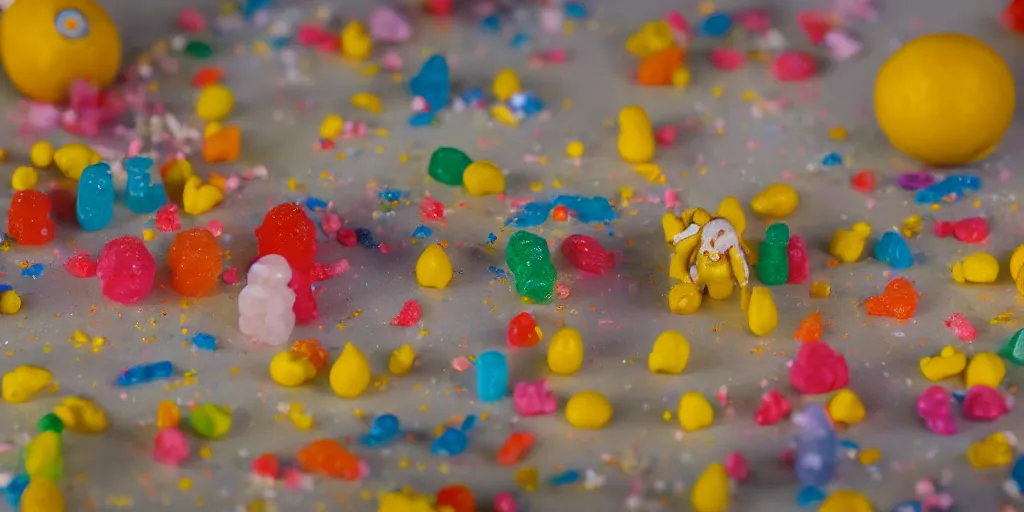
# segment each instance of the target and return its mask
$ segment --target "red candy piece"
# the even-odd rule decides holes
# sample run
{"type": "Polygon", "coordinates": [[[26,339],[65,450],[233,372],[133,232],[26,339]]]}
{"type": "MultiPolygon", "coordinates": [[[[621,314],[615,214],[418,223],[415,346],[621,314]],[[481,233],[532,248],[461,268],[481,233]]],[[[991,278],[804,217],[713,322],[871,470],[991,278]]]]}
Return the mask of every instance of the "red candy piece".
{"type": "Polygon", "coordinates": [[[869,298],[865,303],[866,310],[869,315],[887,317],[903,320],[911,318],[915,313],[918,301],[918,294],[912,282],[905,278],[899,277],[889,282],[881,295],[869,298]]]}
{"type": "Polygon", "coordinates": [[[875,173],[869,170],[860,170],[851,178],[851,186],[859,192],[867,194],[873,192],[877,185],[875,173]]]}
{"type": "Polygon", "coordinates": [[[337,441],[328,439],[322,439],[313,442],[303,448],[298,452],[297,457],[299,464],[306,472],[323,474],[328,476],[352,481],[357,480],[360,476],[359,460],[337,441]]]}
{"type": "Polygon", "coordinates": [[[925,421],[925,426],[935,434],[947,436],[957,434],[957,426],[952,410],[952,403],[953,399],[949,391],[940,386],[931,386],[922,392],[919,396],[916,403],[917,414],[925,421]]]}
{"type": "Polygon", "coordinates": [[[443,16],[452,15],[454,8],[454,0],[424,0],[424,7],[425,11],[434,15],[443,16]]]}
{"type": "Polygon", "coordinates": [[[806,52],[789,50],[780,53],[772,63],[771,67],[772,75],[777,81],[784,82],[793,82],[802,81],[811,78],[817,74],[818,70],[818,63],[814,56],[806,52]]]}
{"type": "Polygon", "coordinates": [[[289,288],[296,294],[296,298],[293,304],[293,310],[298,324],[303,324],[311,322],[318,318],[318,313],[317,304],[313,293],[311,275],[310,269],[303,271],[291,266],[292,273],[292,277],[288,284],[289,288]]]}
{"type": "Polygon", "coordinates": [[[1008,6],[1003,10],[999,17],[999,21],[1008,29],[1017,33],[1024,34],[1024,0],[1012,0],[1008,6]]]}
{"type": "Polygon", "coordinates": [[[410,327],[415,326],[422,316],[422,309],[418,302],[414,300],[407,300],[400,311],[391,321],[391,325],[402,327],[410,327]]]}
{"type": "Polygon", "coordinates": [[[73,276],[79,278],[90,278],[96,275],[97,264],[88,254],[79,252],[67,260],[64,265],[65,269],[73,276]]]}
{"type": "Polygon", "coordinates": [[[444,216],[444,206],[442,202],[429,197],[424,197],[420,204],[420,212],[422,220],[443,220],[444,216]]]}
{"type": "Polygon", "coordinates": [[[352,247],[356,245],[358,241],[358,239],[354,229],[348,228],[338,230],[336,237],[337,241],[342,245],[346,247],[352,247]]]}
{"type": "Polygon", "coordinates": [[[564,239],[561,247],[562,253],[566,260],[575,267],[584,271],[600,275],[613,266],[615,257],[603,247],[595,238],[585,235],[575,234],[564,239]]]}
{"type": "Polygon", "coordinates": [[[1004,396],[999,391],[988,386],[981,385],[977,385],[970,388],[967,392],[962,405],[962,413],[965,419],[972,421],[993,421],[1010,412],[1004,396]]]}
{"type": "Polygon", "coordinates": [[[439,490],[437,494],[436,503],[437,510],[444,510],[444,507],[448,507],[449,512],[476,512],[476,506],[475,499],[471,490],[467,486],[461,485],[450,485],[439,490]]]}
{"type": "Polygon", "coordinates": [[[820,341],[822,336],[823,324],[823,318],[821,312],[813,312],[801,321],[794,335],[794,340],[806,343],[820,341]]]}
{"type": "Polygon", "coordinates": [[[51,208],[51,200],[47,194],[36,190],[25,190],[16,192],[11,201],[8,216],[7,234],[20,245],[30,246],[43,245],[53,241],[55,234],[55,222],[50,218],[51,208]]]}
{"type": "Polygon", "coordinates": [[[791,406],[788,400],[777,389],[772,389],[762,396],[760,406],[755,414],[755,421],[758,425],[763,426],[772,425],[791,415],[791,406]]]}
{"type": "Polygon", "coordinates": [[[316,250],[316,226],[297,204],[289,202],[276,205],[268,211],[262,223],[255,231],[257,242],[257,258],[270,254],[278,254],[287,260],[293,273],[289,286],[297,294],[293,307],[297,323],[309,323],[318,317],[317,307],[311,286],[311,273],[315,262],[316,250]]]}
{"type": "Polygon", "coordinates": [[[192,86],[195,88],[202,88],[208,85],[219,83],[225,75],[221,68],[209,66],[205,66],[198,71],[194,76],[192,80],[192,86]]]}
{"type": "Polygon", "coordinates": [[[99,255],[96,272],[101,284],[101,291],[104,297],[123,304],[132,304],[146,297],[153,287],[156,270],[156,262],[141,239],[131,236],[125,236],[112,240],[105,244],[99,255]]]}
{"type": "Polygon", "coordinates": [[[523,457],[533,446],[535,439],[532,435],[526,432],[512,432],[509,436],[500,450],[497,455],[497,461],[499,465],[506,466],[510,466],[519,462],[523,457]]]}
{"type": "Polygon", "coordinates": [[[277,479],[280,473],[280,464],[276,455],[271,453],[260,454],[257,458],[254,458],[251,469],[252,473],[260,477],[272,479],[277,479]]]}
{"type": "Polygon", "coordinates": [[[686,17],[678,11],[672,11],[666,14],[666,21],[675,33],[676,32],[687,37],[691,34],[691,31],[689,23],[686,17]]]}
{"type": "Polygon", "coordinates": [[[553,220],[559,222],[566,222],[569,217],[569,210],[563,205],[557,205],[552,211],[551,215],[553,220]]]}
{"type": "Polygon", "coordinates": [[[518,512],[518,503],[512,494],[508,492],[501,492],[496,495],[493,501],[493,508],[494,512],[518,512]]]}
{"type": "Polygon", "coordinates": [[[158,230],[165,232],[170,232],[179,230],[183,227],[180,219],[178,206],[173,203],[167,203],[158,210],[155,215],[155,224],[158,230]]]}
{"type": "Polygon", "coordinates": [[[717,69],[725,71],[732,71],[740,69],[745,65],[746,57],[744,53],[738,50],[727,48],[716,48],[711,51],[710,58],[713,66],[717,69]]]}
{"type": "Polygon", "coordinates": [[[837,390],[847,386],[849,382],[849,370],[844,356],[833,349],[825,342],[815,342],[801,344],[797,357],[790,369],[789,376],[790,384],[803,394],[822,394],[837,390]]]}
{"type": "Polygon", "coordinates": [[[745,457],[740,452],[732,452],[726,456],[724,465],[728,476],[737,482],[741,482],[747,479],[749,475],[749,464],[745,457]]]}
{"type": "Polygon", "coordinates": [[[53,218],[63,223],[77,226],[78,224],[76,209],[77,198],[75,189],[62,185],[58,185],[51,189],[49,194],[52,206],[51,213],[53,218]]]}
{"type": "Polygon", "coordinates": [[[507,328],[507,340],[509,345],[513,347],[530,347],[535,345],[540,342],[540,337],[534,317],[529,312],[521,312],[512,318],[509,322],[507,328]]]}
{"type": "Polygon", "coordinates": [[[944,237],[953,236],[958,240],[965,243],[979,243],[985,241],[989,235],[989,227],[986,219],[982,217],[974,217],[956,221],[937,221],[934,226],[934,234],[939,237],[944,237]]]}
{"type": "Polygon", "coordinates": [[[971,323],[969,319],[965,317],[962,313],[956,312],[946,319],[944,323],[954,334],[957,338],[964,342],[971,343],[977,339],[978,335],[976,329],[971,323]]]}
{"type": "Polygon", "coordinates": [[[787,248],[789,273],[788,284],[801,284],[809,279],[810,273],[809,261],[807,251],[806,244],[803,238],[799,235],[795,235],[790,237],[787,248]]]}
{"type": "Polygon", "coordinates": [[[824,39],[826,35],[833,27],[830,17],[826,14],[813,11],[802,11],[797,16],[797,23],[808,38],[811,43],[815,45],[820,44],[824,39]]]}
{"type": "Polygon", "coordinates": [[[677,136],[678,130],[677,126],[669,125],[659,127],[655,131],[655,140],[658,146],[663,147],[670,147],[675,143],[677,136]]]}

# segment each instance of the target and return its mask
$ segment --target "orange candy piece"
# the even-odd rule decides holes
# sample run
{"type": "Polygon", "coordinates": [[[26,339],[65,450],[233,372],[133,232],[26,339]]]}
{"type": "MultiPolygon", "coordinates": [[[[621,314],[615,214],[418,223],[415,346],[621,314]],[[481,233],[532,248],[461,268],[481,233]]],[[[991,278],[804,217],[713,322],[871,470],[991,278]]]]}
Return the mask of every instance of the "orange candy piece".
{"type": "Polygon", "coordinates": [[[298,452],[297,457],[299,464],[306,472],[323,474],[332,477],[353,481],[360,478],[359,459],[352,454],[342,445],[335,440],[327,439],[320,439],[311,443],[304,447],[298,452]]]}
{"type": "Polygon", "coordinates": [[[55,222],[50,218],[51,208],[51,201],[49,195],[37,190],[25,190],[16,192],[12,198],[8,214],[8,221],[7,234],[20,245],[30,246],[43,245],[53,241],[55,234],[55,222]]]}
{"type": "Polygon", "coordinates": [[[450,485],[439,490],[436,497],[436,510],[444,510],[445,506],[452,512],[476,512],[476,507],[475,498],[471,490],[466,485],[450,485]]]}
{"type": "Polygon", "coordinates": [[[207,137],[204,141],[202,152],[205,160],[210,163],[227,162],[233,162],[239,157],[241,146],[241,131],[236,125],[230,125],[224,127],[207,137]]]}
{"type": "Polygon", "coordinates": [[[813,342],[821,340],[823,327],[823,315],[819,312],[814,312],[801,321],[794,335],[794,340],[802,342],[813,342]]]}
{"type": "Polygon", "coordinates": [[[161,430],[165,428],[177,428],[180,423],[180,409],[175,402],[168,400],[162,400],[158,406],[156,417],[157,428],[161,430]]]}
{"type": "Polygon", "coordinates": [[[661,86],[672,85],[672,73],[685,63],[685,52],[677,46],[672,46],[643,58],[637,72],[637,84],[651,86],[661,86]]]}
{"type": "Polygon", "coordinates": [[[318,340],[314,338],[298,340],[293,343],[292,350],[301,354],[313,365],[319,375],[327,366],[330,359],[329,355],[318,340]]]}
{"type": "Polygon", "coordinates": [[[869,298],[865,303],[866,310],[869,315],[887,317],[903,320],[913,317],[918,303],[918,293],[912,282],[905,278],[899,277],[889,282],[881,295],[869,298]]]}
{"type": "Polygon", "coordinates": [[[204,228],[194,228],[177,234],[169,249],[168,264],[171,270],[171,285],[180,294],[187,297],[197,297],[206,295],[217,287],[223,264],[223,252],[212,233],[204,228]]]}
{"type": "Polygon", "coordinates": [[[218,67],[208,66],[203,66],[194,76],[192,80],[192,86],[195,88],[200,89],[206,86],[219,83],[224,78],[224,71],[218,67]]]}

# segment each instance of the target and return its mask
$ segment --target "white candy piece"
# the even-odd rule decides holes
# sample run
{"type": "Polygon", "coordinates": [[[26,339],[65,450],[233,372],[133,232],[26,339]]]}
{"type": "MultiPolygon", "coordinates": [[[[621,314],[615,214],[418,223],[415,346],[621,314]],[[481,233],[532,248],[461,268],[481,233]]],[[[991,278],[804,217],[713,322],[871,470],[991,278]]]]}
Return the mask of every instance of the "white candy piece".
{"type": "Polygon", "coordinates": [[[247,274],[247,283],[238,298],[240,331],[249,338],[267,344],[277,346],[288,342],[295,325],[295,316],[292,310],[296,295],[288,286],[292,273],[287,261],[282,256],[271,254],[261,258],[254,263],[247,274]]]}

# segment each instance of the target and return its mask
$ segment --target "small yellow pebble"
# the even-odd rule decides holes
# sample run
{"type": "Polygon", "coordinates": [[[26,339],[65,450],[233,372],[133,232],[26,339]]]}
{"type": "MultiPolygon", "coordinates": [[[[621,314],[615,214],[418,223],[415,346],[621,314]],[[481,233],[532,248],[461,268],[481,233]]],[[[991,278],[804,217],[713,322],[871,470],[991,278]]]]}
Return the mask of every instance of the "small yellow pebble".
{"type": "Polygon", "coordinates": [[[655,149],[655,140],[651,123],[646,111],[640,106],[628,106],[621,109],[618,120],[619,129],[618,140],[618,150],[621,158],[628,163],[637,164],[648,163],[654,157],[655,149]]]}
{"type": "Polygon", "coordinates": [[[831,288],[830,283],[823,281],[815,281],[810,285],[809,293],[812,298],[828,298],[831,293],[831,288]]]}
{"type": "Polygon", "coordinates": [[[77,181],[86,167],[100,162],[103,158],[90,147],[80,143],[71,143],[63,146],[54,153],[53,160],[60,171],[67,177],[77,181]]]}
{"type": "Polygon", "coordinates": [[[839,490],[830,494],[825,500],[819,508],[817,512],[873,512],[874,510],[869,500],[861,493],[849,490],[839,490]]]}
{"type": "Polygon", "coordinates": [[[341,48],[343,56],[349,59],[360,61],[366,60],[372,52],[373,48],[373,42],[371,37],[365,26],[360,22],[356,20],[352,20],[343,28],[341,36],[341,48]]]}
{"type": "Polygon", "coordinates": [[[354,344],[350,342],[345,345],[341,354],[330,369],[330,386],[336,394],[344,398],[355,398],[361,395],[369,385],[371,380],[371,373],[368,361],[363,353],[354,344]]]}
{"type": "Polygon", "coordinates": [[[416,356],[415,352],[410,344],[405,344],[400,347],[392,351],[388,364],[389,372],[399,376],[407,374],[412,369],[416,356]]]}
{"type": "Polygon", "coordinates": [[[415,273],[417,281],[421,287],[443,289],[447,287],[451,281],[453,276],[453,269],[450,260],[441,247],[436,244],[431,244],[426,247],[417,261],[415,269],[415,273]]]}
{"type": "Polygon", "coordinates": [[[55,150],[53,146],[49,141],[41,140],[34,143],[30,150],[30,160],[33,166],[42,169],[49,167],[53,163],[55,150]]]}
{"type": "Polygon", "coordinates": [[[481,196],[499,194],[504,193],[506,183],[505,176],[497,166],[492,163],[487,161],[479,160],[472,163],[464,170],[463,177],[463,185],[470,194],[476,196],[481,196]]]}
{"type": "Polygon", "coordinates": [[[728,475],[724,466],[719,463],[712,463],[702,473],[694,484],[690,496],[691,505],[695,512],[725,512],[730,509],[731,502],[730,485],[728,475]]]}
{"type": "Polygon", "coordinates": [[[547,363],[552,372],[561,375],[572,375],[581,369],[584,359],[584,346],[582,337],[578,330],[569,327],[565,327],[555,333],[551,340],[547,353],[547,363]]]}
{"type": "Polygon", "coordinates": [[[799,204],[799,196],[796,190],[790,185],[781,183],[776,183],[770,185],[751,199],[750,206],[754,213],[762,217],[779,218],[784,218],[793,213],[797,208],[799,204]]]}
{"type": "Polygon", "coordinates": [[[671,76],[671,82],[672,86],[678,89],[683,89],[687,87],[691,81],[692,76],[690,70],[685,67],[680,67],[673,70],[671,76]]]}
{"type": "Polygon", "coordinates": [[[276,354],[271,360],[269,366],[269,373],[272,380],[280,386],[289,387],[300,386],[313,380],[317,375],[316,367],[311,363],[305,355],[295,350],[289,349],[276,354]]]}
{"type": "Polygon", "coordinates": [[[778,312],[770,290],[766,287],[762,286],[755,286],[750,293],[749,305],[747,309],[748,325],[751,332],[756,336],[764,336],[771,333],[776,327],[778,323],[778,312]]]}
{"type": "Polygon", "coordinates": [[[60,404],[55,407],[53,412],[63,421],[65,427],[73,432],[91,434],[101,433],[107,429],[109,425],[106,413],[100,405],[91,400],[75,396],[63,398],[60,404]]]}
{"type": "Polygon", "coordinates": [[[997,432],[988,436],[981,441],[972,444],[968,449],[966,454],[971,466],[977,469],[1004,466],[1010,464],[1014,459],[1016,440],[1012,435],[1008,436],[1003,432],[997,432]]]}
{"type": "Polygon", "coordinates": [[[382,99],[377,95],[372,93],[365,92],[359,93],[353,95],[350,100],[353,106],[366,109],[373,113],[380,113],[382,110],[382,99]]]}
{"type": "Polygon", "coordinates": [[[573,140],[569,143],[566,148],[566,156],[570,158],[581,158],[584,154],[584,146],[582,142],[573,140]]]}
{"type": "Polygon", "coordinates": [[[856,262],[861,256],[864,250],[867,240],[871,233],[872,228],[870,224],[863,222],[858,222],[853,225],[851,230],[836,229],[829,245],[829,253],[841,261],[849,263],[856,262]]]}
{"type": "Polygon", "coordinates": [[[19,294],[14,290],[7,290],[0,294],[0,314],[9,315],[13,315],[18,313],[22,306],[22,300],[19,294]]]}
{"type": "Polygon", "coordinates": [[[491,107],[490,114],[495,120],[503,124],[514,127],[518,126],[519,120],[513,111],[505,104],[497,104],[491,107]]]}
{"type": "Polygon", "coordinates": [[[976,253],[968,256],[962,260],[955,263],[952,267],[951,272],[953,280],[959,284],[974,283],[990,283],[995,282],[999,274],[999,264],[997,259],[993,256],[987,253],[976,253]]]}
{"type": "Polygon", "coordinates": [[[862,421],[866,415],[866,410],[861,400],[857,394],[851,390],[847,389],[842,389],[829,399],[827,406],[827,410],[833,421],[850,425],[854,425],[862,421]]]}
{"type": "Polygon", "coordinates": [[[924,357],[919,362],[920,370],[924,377],[931,381],[939,381],[954,376],[958,375],[966,369],[967,361],[966,355],[962,351],[951,345],[947,345],[942,348],[938,356],[930,357],[924,357]]]}
{"type": "Polygon", "coordinates": [[[144,242],[148,242],[154,240],[156,237],[156,231],[152,229],[147,228],[142,231],[143,237],[142,237],[144,242]]]}
{"type": "Polygon", "coordinates": [[[52,373],[44,368],[26,365],[22,365],[4,374],[0,383],[0,391],[4,400],[10,403],[23,403],[29,400],[35,395],[49,386],[53,379],[52,373]]]}
{"type": "Polygon", "coordinates": [[[339,114],[329,114],[323,120],[319,128],[319,137],[323,139],[333,139],[339,136],[344,126],[344,120],[339,114]]]}
{"type": "Polygon", "coordinates": [[[690,356],[690,344],[682,333],[672,330],[666,330],[656,338],[648,358],[648,368],[651,373],[679,374],[685,370],[690,356]]]}
{"type": "Polygon", "coordinates": [[[835,126],[829,130],[829,137],[834,140],[845,140],[848,134],[846,128],[842,126],[835,126]]]}
{"type": "Polygon", "coordinates": [[[497,100],[502,102],[506,102],[515,94],[521,90],[520,80],[515,70],[510,68],[501,70],[496,74],[493,82],[492,91],[497,100]]]}
{"type": "Polygon", "coordinates": [[[235,100],[233,91],[229,88],[220,84],[206,85],[200,92],[195,107],[196,115],[201,119],[208,122],[219,122],[227,118],[233,110],[235,100]]]}
{"type": "Polygon", "coordinates": [[[713,423],[715,414],[711,405],[703,395],[695,391],[691,391],[684,394],[679,401],[677,414],[680,426],[686,431],[697,431],[708,427],[713,423]]]}
{"type": "Polygon", "coordinates": [[[518,487],[528,492],[534,491],[537,487],[539,483],[539,472],[537,468],[532,466],[522,468],[516,471],[514,475],[514,479],[518,487]]]}
{"type": "Polygon", "coordinates": [[[601,429],[611,420],[613,413],[612,405],[606,397],[595,391],[582,391],[572,396],[567,403],[565,409],[565,416],[568,423],[574,427],[582,429],[601,429]]]}
{"type": "Polygon", "coordinates": [[[968,364],[964,375],[965,383],[968,388],[978,385],[983,385],[995,388],[999,386],[1005,376],[1006,371],[1004,360],[998,355],[991,352],[979,352],[973,356],[968,364]]]}
{"type": "Polygon", "coordinates": [[[288,416],[289,420],[300,430],[307,430],[313,427],[314,421],[312,416],[304,413],[302,405],[297,403],[293,403],[289,405],[288,416]]]}
{"type": "Polygon", "coordinates": [[[22,166],[15,169],[11,176],[11,187],[16,191],[20,191],[32,189],[38,183],[38,172],[32,167],[26,166],[22,166]]]}
{"type": "Polygon", "coordinates": [[[878,461],[881,457],[882,453],[880,449],[874,448],[869,449],[860,450],[858,454],[858,460],[861,464],[866,466],[870,465],[878,461]]]}

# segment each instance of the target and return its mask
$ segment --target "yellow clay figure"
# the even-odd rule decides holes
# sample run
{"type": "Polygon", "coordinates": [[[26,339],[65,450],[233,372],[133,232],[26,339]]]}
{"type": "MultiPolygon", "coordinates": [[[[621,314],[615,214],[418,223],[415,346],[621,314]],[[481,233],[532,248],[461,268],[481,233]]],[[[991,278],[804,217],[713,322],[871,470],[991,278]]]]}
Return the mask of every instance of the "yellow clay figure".
{"type": "Polygon", "coordinates": [[[703,395],[695,391],[691,391],[684,394],[679,401],[677,414],[680,426],[686,431],[697,431],[708,427],[713,423],[715,414],[711,405],[703,395]]]}
{"type": "Polygon", "coordinates": [[[561,375],[571,375],[579,371],[582,366],[584,358],[584,347],[582,337],[578,330],[567,327],[555,333],[551,340],[547,354],[547,363],[552,372],[561,375]]]}
{"type": "Polygon", "coordinates": [[[947,345],[941,349],[939,355],[932,357],[925,357],[920,360],[919,365],[922,374],[930,381],[939,381],[954,376],[958,375],[963,372],[967,364],[967,359],[965,354],[952,345],[947,345]]]}
{"type": "Polygon", "coordinates": [[[968,256],[962,260],[955,263],[952,267],[951,272],[953,280],[959,284],[976,283],[990,283],[995,282],[998,277],[999,271],[999,264],[995,257],[986,253],[976,253],[968,256]]]}
{"type": "Polygon", "coordinates": [[[1024,243],[1015,249],[1012,254],[1009,263],[1009,268],[1011,276],[1014,280],[1017,291],[1022,295],[1024,295],[1024,272],[1022,272],[1022,268],[1024,268],[1024,243]]]}
{"type": "Polygon", "coordinates": [[[629,163],[636,164],[649,163],[654,156],[655,148],[655,140],[651,122],[643,108],[636,106],[628,106],[621,109],[618,121],[619,126],[618,145],[619,153],[622,159],[629,163]]]}
{"type": "Polygon", "coordinates": [[[838,490],[829,495],[821,505],[817,512],[873,512],[874,509],[869,500],[861,493],[849,490],[838,490]]]}
{"type": "Polygon", "coordinates": [[[684,335],[675,330],[669,330],[660,334],[656,340],[648,357],[648,367],[650,372],[657,373],[678,374],[684,371],[687,365],[690,354],[690,345],[684,335]]]}
{"type": "Polygon", "coordinates": [[[470,194],[476,196],[483,196],[504,193],[506,185],[505,176],[497,166],[490,162],[481,160],[472,162],[466,169],[463,174],[463,185],[470,194]]]}
{"type": "Polygon", "coordinates": [[[398,376],[407,374],[411,370],[416,358],[416,354],[410,344],[405,344],[391,352],[388,366],[389,372],[398,376]]]}
{"type": "Polygon", "coordinates": [[[991,352],[979,352],[973,356],[968,364],[964,375],[965,383],[968,388],[978,385],[985,385],[993,388],[997,388],[1005,376],[1006,371],[1003,359],[998,355],[991,352]]]}
{"type": "Polygon", "coordinates": [[[373,41],[365,26],[358,21],[354,20],[348,23],[343,29],[341,37],[341,49],[344,56],[350,59],[360,61],[366,60],[370,55],[373,49],[373,41]]]}
{"type": "Polygon", "coordinates": [[[52,372],[44,368],[26,365],[17,367],[3,375],[0,385],[3,399],[9,403],[24,403],[41,391],[51,385],[53,378],[52,372]]]}
{"type": "Polygon", "coordinates": [[[669,290],[669,309],[676,314],[690,314],[699,309],[705,289],[711,298],[718,300],[729,298],[737,284],[742,288],[748,287],[750,272],[746,246],[730,220],[722,217],[714,217],[708,212],[700,208],[691,208],[683,212],[677,220],[672,214],[666,214],[662,222],[667,242],[675,247],[670,263],[669,276],[680,281],[669,290]]]}
{"type": "Polygon", "coordinates": [[[512,96],[521,90],[521,86],[519,77],[514,69],[503,69],[496,74],[493,82],[492,91],[497,100],[504,102],[508,101],[512,96]]]}
{"type": "Polygon", "coordinates": [[[644,24],[640,29],[629,37],[625,43],[625,47],[628,52],[642,58],[658,52],[667,48],[675,43],[672,28],[666,21],[653,21],[644,24]]]}
{"type": "Polygon", "coordinates": [[[725,512],[730,509],[731,502],[730,485],[728,475],[724,466],[719,463],[713,463],[708,466],[696,481],[691,491],[691,505],[695,512],[725,512]]]}
{"type": "Polygon", "coordinates": [[[442,248],[436,244],[430,244],[424,250],[416,263],[415,270],[416,279],[421,287],[442,289],[446,288],[451,281],[453,276],[453,269],[450,260],[442,248]]]}
{"type": "Polygon", "coordinates": [[[272,380],[280,386],[289,387],[297,387],[313,380],[317,375],[316,367],[311,363],[306,355],[292,349],[288,349],[277,354],[272,358],[268,368],[272,380]]]}
{"type": "Polygon", "coordinates": [[[851,390],[847,389],[842,389],[829,399],[827,403],[827,411],[833,421],[849,425],[854,425],[861,422],[866,417],[866,410],[861,400],[857,394],[851,390]]]}
{"type": "Polygon", "coordinates": [[[100,162],[102,158],[98,153],[88,146],[80,143],[70,143],[63,146],[54,153],[53,157],[53,161],[62,174],[69,178],[77,181],[86,167],[100,162]]]}
{"type": "Polygon", "coordinates": [[[371,380],[371,373],[368,360],[358,347],[350,342],[345,345],[341,354],[332,366],[329,376],[330,386],[335,393],[344,398],[355,398],[361,395],[369,385],[371,380]]]}
{"type": "Polygon", "coordinates": [[[776,183],[769,186],[752,198],[750,205],[755,214],[762,217],[778,218],[782,218],[786,217],[795,211],[799,204],[799,196],[796,190],[790,185],[780,183],[776,183]]]}
{"type": "Polygon", "coordinates": [[[32,478],[22,494],[20,501],[20,512],[64,512],[66,509],[64,499],[61,490],[57,483],[48,478],[42,477],[38,478],[32,478]]]}
{"type": "Polygon", "coordinates": [[[750,291],[749,296],[744,296],[741,307],[747,312],[748,327],[755,336],[764,336],[771,333],[776,327],[778,323],[778,312],[773,297],[769,288],[764,286],[756,286],[750,291]]]}
{"type": "Polygon", "coordinates": [[[843,262],[850,263],[855,262],[860,259],[864,249],[872,228],[870,224],[863,222],[859,222],[854,224],[849,231],[838,229],[835,232],[829,244],[829,253],[836,258],[843,262]]]}
{"type": "Polygon", "coordinates": [[[720,202],[715,216],[722,218],[727,219],[741,238],[747,225],[747,221],[740,202],[735,196],[727,196],[720,202]]]}
{"type": "Polygon", "coordinates": [[[601,429],[611,420],[613,413],[613,407],[608,399],[596,391],[582,391],[572,396],[566,404],[565,409],[565,415],[567,422],[575,428],[584,429],[601,429]]]}
{"type": "Polygon", "coordinates": [[[63,421],[65,428],[73,432],[90,434],[101,433],[106,430],[109,425],[106,413],[99,404],[89,399],[78,397],[65,397],[54,409],[54,413],[63,421]]]}
{"type": "Polygon", "coordinates": [[[430,497],[410,492],[397,491],[380,494],[378,512],[436,512],[430,497]]]}
{"type": "Polygon", "coordinates": [[[966,455],[972,467],[976,469],[1004,466],[1009,464],[1014,460],[1015,454],[1014,443],[1002,432],[997,432],[988,436],[981,441],[972,444],[967,450],[966,455]]]}

